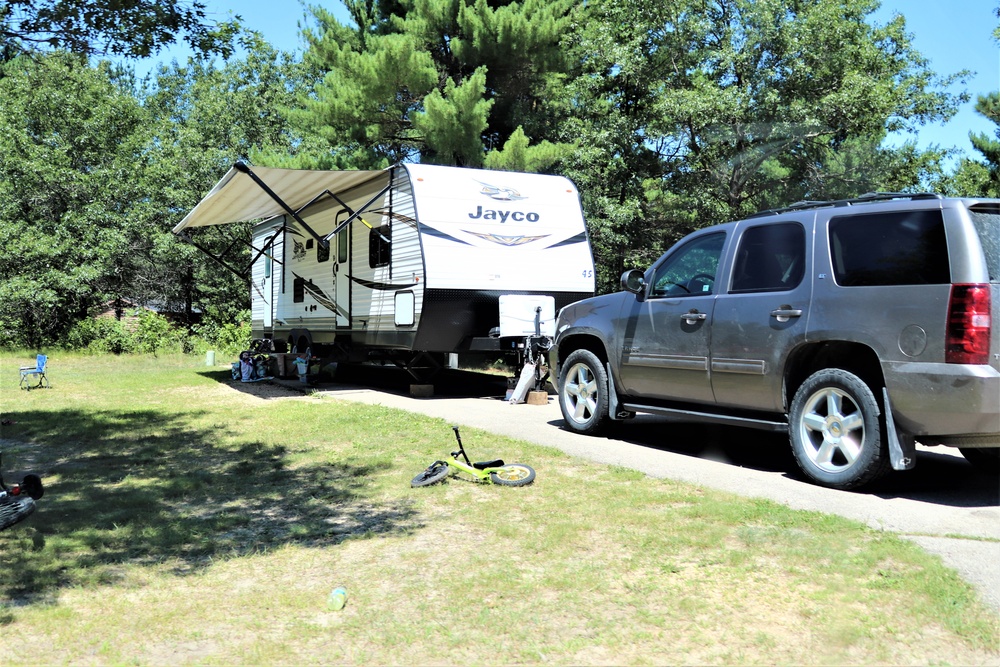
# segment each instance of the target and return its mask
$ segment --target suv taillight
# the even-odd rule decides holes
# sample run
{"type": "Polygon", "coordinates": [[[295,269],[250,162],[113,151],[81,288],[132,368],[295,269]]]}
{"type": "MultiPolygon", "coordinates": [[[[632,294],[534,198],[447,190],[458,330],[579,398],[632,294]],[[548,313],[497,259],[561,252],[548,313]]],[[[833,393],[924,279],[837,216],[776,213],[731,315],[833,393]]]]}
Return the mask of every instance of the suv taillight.
{"type": "Polygon", "coordinates": [[[990,286],[986,284],[957,284],[952,286],[949,308],[946,337],[945,359],[947,363],[968,364],[988,364],[991,320],[990,286]]]}

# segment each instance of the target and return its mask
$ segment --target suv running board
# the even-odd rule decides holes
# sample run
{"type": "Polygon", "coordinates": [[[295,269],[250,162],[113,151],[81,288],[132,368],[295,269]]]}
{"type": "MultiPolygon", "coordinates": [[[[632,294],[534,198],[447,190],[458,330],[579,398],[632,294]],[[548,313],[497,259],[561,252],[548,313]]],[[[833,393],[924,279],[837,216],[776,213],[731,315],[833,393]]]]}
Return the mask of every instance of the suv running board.
{"type": "Polygon", "coordinates": [[[669,418],[673,421],[722,424],[775,432],[787,433],[789,427],[787,422],[744,417],[691,410],[679,409],[631,403],[624,403],[619,406],[621,410],[653,414],[669,418]]]}

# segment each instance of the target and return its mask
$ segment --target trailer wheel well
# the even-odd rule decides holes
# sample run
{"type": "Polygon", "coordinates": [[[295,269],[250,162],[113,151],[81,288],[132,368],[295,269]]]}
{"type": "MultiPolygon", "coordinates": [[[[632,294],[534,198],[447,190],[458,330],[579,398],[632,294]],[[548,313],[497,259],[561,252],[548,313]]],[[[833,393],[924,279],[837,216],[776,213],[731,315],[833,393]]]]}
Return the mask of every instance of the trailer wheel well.
{"type": "Polygon", "coordinates": [[[293,353],[301,353],[307,350],[314,351],[313,348],[312,336],[308,330],[294,330],[289,333],[287,341],[288,350],[293,353]]]}

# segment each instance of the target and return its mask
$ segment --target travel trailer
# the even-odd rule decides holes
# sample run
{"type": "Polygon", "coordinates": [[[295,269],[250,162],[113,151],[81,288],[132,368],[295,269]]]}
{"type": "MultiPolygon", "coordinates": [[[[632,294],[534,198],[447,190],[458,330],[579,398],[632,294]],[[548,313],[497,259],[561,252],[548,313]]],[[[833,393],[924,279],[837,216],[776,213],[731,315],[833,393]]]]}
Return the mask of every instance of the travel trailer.
{"type": "Polygon", "coordinates": [[[174,228],[173,233],[189,237],[193,228],[254,220],[250,269],[253,337],[272,340],[275,351],[306,351],[335,360],[358,361],[380,357],[404,366],[447,353],[506,351],[514,344],[511,339],[539,333],[551,335],[558,308],[594,294],[595,279],[593,259],[576,186],[565,177],[404,163],[380,171],[314,171],[259,168],[237,163],[202,201],[174,228]]]}

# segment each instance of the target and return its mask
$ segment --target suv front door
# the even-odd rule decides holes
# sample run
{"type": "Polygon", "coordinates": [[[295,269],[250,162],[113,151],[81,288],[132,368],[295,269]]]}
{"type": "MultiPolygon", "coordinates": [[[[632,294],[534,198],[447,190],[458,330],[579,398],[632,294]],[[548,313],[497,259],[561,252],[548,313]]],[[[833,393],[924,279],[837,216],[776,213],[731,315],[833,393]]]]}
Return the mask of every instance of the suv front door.
{"type": "Polygon", "coordinates": [[[808,308],[811,294],[811,253],[807,252],[807,234],[804,226],[797,221],[760,223],[753,221],[737,225],[735,254],[729,289],[717,298],[712,336],[711,370],[713,391],[718,404],[750,409],[783,412],[782,379],[783,365],[791,350],[805,338],[808,308]]]}
{"type": "Polygon", "coordinates": [[[709,345],[716,288],[715,279],[726,238],[726,233],[717,231],[693,238],[669,254],[647,274],[649,278],[643,294],[626,307],[628,311],[622,344],[620,370],[622,383],[626,393],[637,397],[710,403],[714,401],[709,373],[709,345]]]}

